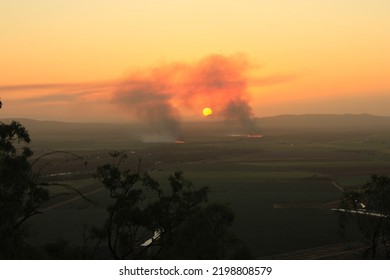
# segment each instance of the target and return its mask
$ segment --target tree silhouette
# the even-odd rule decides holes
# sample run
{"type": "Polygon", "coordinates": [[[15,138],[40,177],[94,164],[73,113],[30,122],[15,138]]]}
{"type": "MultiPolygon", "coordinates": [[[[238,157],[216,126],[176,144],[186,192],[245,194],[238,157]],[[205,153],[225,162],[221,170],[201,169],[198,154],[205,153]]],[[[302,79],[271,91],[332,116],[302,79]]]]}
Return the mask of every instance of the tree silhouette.
{"type": "Polygon", "coordinates": [[[35,215],[40,213],[38,209],[42,203],[49,198],[48,191],[37,185],[34,175],[31,170],[31,166],[29,160],[33,154],[30,148],[19,146],[29,144],[30,140],[28,132],[20,123],[13,121],[9,124],[0,123],[0,258],[18,258],[26,247],[26,245],[23,240],[26,235],[26,231],[25,224],[26,220],[35,215]]]}
{"type": "Polygon", "coordinates": [[[374,259],[378,258],[382,259],[383,258],[390,259],[390,222],[389,218],[390,212],[390,178],[386,176],[372,175],[371,177],[371,181],[365,184],[358,190],[344,192],[340,205],[340,208],[346,210],[340,213],[340,224],[343,229],[346,225],[346,220],[352,220],[357,226],[365,238],[368,246],[364,254],[364,258],[374,259]]]}
{"type": "Polygon", "coordinates": [[[33,153],[31,149],[27,146],[31,140],[28,132],[23,125],[13,120],[10,124],[0,123],[0,259],[36,258],[30,247],[25,242],[25,238],[28,234],[26,221],[37,214],[41,214],[40,208],[42,204],[49,200],[49,194],[47,187],[53,185],[61,186],[74,191],[83,198],[89,201],[83,194],[71,186],[57,183],[39,182],[39,172],[33,172],[33,167],[39,160],[48,155],[55,153],[63,153],[72,155],[86,163],[82,158],[77,155],[70,152],[62,151],[55,151],[44,154],[32,160],[33,153]]]}
{"type": "Polygon", "coordinates": [[[95,247],[92,251],[96,252],[96,247],[104,247],[105,243],[112,258],[119,259],[218,259],[226,258],[238,240],[230,232],[230,227],[234,219],[234,213],[228,205],[207,202],[208,187],[195,188],[191,182],[185,179],[182,172],[178,171],[168,177],[169,190],[164,190],[148,173],[140,171],[140,162],[136,171],[122,170],[120,165],[127,157],[125,153],[110,153],[114,160],[113,164],[108,164],[98,167],[95,177],[100,180],[109,191],[113,203],[107,207],[108,216],[102,228],[93,227],[90,232],[88,245],[94,243],[95,247]]]}

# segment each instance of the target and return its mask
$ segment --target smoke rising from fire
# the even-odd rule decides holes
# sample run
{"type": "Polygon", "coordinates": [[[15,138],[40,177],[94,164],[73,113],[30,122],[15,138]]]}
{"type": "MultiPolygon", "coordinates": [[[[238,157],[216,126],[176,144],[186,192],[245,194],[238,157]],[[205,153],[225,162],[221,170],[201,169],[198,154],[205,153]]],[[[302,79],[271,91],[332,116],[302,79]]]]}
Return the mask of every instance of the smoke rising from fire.
{"type": "Polygon", "coordinates": [[[175,109],[171,103],[171,95],[164,92],[160,85],[154,81],[150,82],[146,81],[134,83],[133,81],[123,83],[115,94],[113,99],[115,103],[142,122],[149,131],[147,132],[149,138],[161,141],[171,141],[176,139],[180,134],[179,115],[176,108],[175,109]]]}
{"type": "Polygon", "coordinates": [[[128,113],[134,116],[149,127],[153,133],[165,137],[176,138],[180,136],[180,115],[183,111],[195,113],[200,115],[204,107],[211,107],[215,117],[239,124],[248,132],[254,132],[256,128],[254,117],[250,103],[250,95],[248,91],[250,63],[245,55],[226,56],[222,55],[212,55],[202,59],[196,63],[176,63],[164,65],[133,74],[119,86],[112,96],[112,101],[128,113]]]}

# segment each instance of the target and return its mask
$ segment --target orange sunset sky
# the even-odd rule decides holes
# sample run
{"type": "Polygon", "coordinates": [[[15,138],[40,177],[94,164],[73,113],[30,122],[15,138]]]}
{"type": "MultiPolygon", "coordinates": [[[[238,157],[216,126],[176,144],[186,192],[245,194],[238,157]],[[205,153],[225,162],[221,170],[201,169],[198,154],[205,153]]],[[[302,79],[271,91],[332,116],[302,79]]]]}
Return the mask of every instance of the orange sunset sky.
{"type": "Polygon", "coordinates": [[[233,101],[248,104],[251,115],[258,117],[285,114],[330,113],[366,113],[390,116],[390,0],[242,0],[238,1],[204,0],[191,1],[179,0],[33,0],[0,1],[0,96],[4,105],[0,112],[0,118],[23,118],[87,122],[122,122],[131,121],[143,114],[143,110],[155,110],[156,114],[166,109],[183,119],[201,119],[203,107],[212,107],[215,117],[229,112],[226,104],[233,101]]]}

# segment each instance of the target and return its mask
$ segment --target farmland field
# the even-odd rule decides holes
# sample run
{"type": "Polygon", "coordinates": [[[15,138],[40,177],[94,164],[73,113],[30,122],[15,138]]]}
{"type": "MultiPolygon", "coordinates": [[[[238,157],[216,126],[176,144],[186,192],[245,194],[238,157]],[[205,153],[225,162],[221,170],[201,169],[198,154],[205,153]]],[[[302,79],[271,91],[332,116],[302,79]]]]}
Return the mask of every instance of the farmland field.
{"type": "Polygon", "coordinates": [[[186,179],[192,181],[196,187],[208,186],[210,190],[209,200],[230,203],[235,213],[234,231],[250,249],[254,257],[262,257],[321,246],[359,241],[362,237],[353,226],[348,227],[346,236],[338,235],[337,214],[330,209],[338,204],[343,188],[359,186],[368,181],[371,174],[390,174],[390,129],[366,127],[347,129],[335,129],[331,127],[319,129],[296,129],[265,126],[262,138],[232,137],[219,131],[211,124],[209,129],[202,130],[197,126],[189,124],[183,129],[184,143],[142,142],[130,133],[119,133],[123,127],[110,133],[96,132],[92,140],[86,135],[78,137],[67,132],[61,137],[43,132],[37,133],[32,130],[33,147],[36,157],[48,152],[58,150],[72,152],[89,161],[86,166],[70,154],[59,153],[43,158],[37,166],[41,171],[42,178],[48,181],[65,183],[77,189],[98,204],[92,204],[82,199],[73,192],[59,186],[49,187],[53,197],[43,208],[43,214],[31,219],[30,224],[33,231],[29,241],[39,246],[47,242],[53,242],[60,237],[81,245],[84,224],[102,224],[106,214],[106,207],[110,201],[108,193],[99,182],[92,178],[97,166],[111,161],[108,153],[114,150],[125,151],[129,156],[123,167],[135,169],[141,158],[141,168],[147,171],[166,188],[167,177],[177,170],[183,171],[186,179]]]}

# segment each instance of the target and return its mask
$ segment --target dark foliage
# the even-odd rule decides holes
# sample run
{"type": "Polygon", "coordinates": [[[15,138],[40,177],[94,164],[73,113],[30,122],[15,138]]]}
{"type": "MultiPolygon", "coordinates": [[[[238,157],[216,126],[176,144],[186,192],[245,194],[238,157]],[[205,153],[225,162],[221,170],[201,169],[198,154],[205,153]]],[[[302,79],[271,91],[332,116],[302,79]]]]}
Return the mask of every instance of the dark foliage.
{"type": "Polygon", "coordinates": [[[371,181],[362,186],[360,190],[344,192],[340,206],[341,209],[345,209],[346,211],[340,213],[340,223],[342,230],[346,224],[346,220],[352,220],[357,226],[365,238],[367,245],[367,249],[364,253],[364,258],[373,259],[390,259],[390,222],[389,218],[390,212],[390,178],[386,176],[372,175],[371,177],[371,181]]]}
{"type": "Polygon", "coordinates": [[[208,205],[207,200],[208,187],[196,189],[191,182],[185,179],[182,172],[176,172],[168,178],[169,186],[169,192],[164,192],[159,183],[152,178],[148,173],[140,173],[140,167],[134,172],[127,170],[121,170],[120,164],[126,158],[126,154],[112,153],[113,164],[108,164],[98,167],[95,177],[100,180],[109,191],[113,202],[107,209],[108,217],[103,228],[93,228],[88,240],[95,242],[95,252],[97,247],[104,248],[105,243],[112,258],[119,259],[217,259],[228,258],[233,252],[235,247],[239,242],[230,232],[230,227],[234,219],[234,213],[228,205],[214,203],[208,205]]]}
{"type": "Polygon", "coordinates": [[[23,258],[24,251],[28,247],[24,242],[24,238],[27,233],[25,225],[25,221],[31,217],[40,213],[38,210],[41,204],[47,200],[49,196],[47,191],[36,184],[34,175],[31,171],[31,165],[29,161],[33,153],[28,147],[24,146],[30,142],[30,138],[26,129],[18,122],[13,121],[9,124],[0,123],[0,258],[12,259],[13,258],[23,258]]]}

